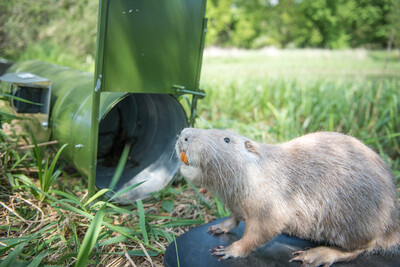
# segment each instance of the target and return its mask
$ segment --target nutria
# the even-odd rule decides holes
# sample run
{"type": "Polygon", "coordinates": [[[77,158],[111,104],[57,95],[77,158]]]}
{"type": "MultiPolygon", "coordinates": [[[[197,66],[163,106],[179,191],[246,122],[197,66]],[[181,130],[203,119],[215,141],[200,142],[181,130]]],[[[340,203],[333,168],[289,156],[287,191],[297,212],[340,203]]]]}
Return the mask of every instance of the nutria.
{"type": "Polygon", "coordinates": [[[352,260],[362,253],[377,252],[396,252],[400,243],[400,229],[398,217],[397,194],[394,177],[389,168],[378,155],[355,138],[343,134],[330,132],[319,132],[306,135],[278,145],[261,144],[227,130],[208,130],[188,128],[182,131],[176,145],[176,152],[183,162],[180,169],[183,176],[196,185],[207,188],[221,199],[233,214],[225,221],[208,229],[213,234],[226,233],[235,228],[241,219],[247,221],[243,237],[227,247],[220,246],[211,250],[213,255],[221,256],[220,261],[232,257],[245,257],[254,249],[266,243],[281,233],[319,242],[329,245],[292,253],[296,256],[289,261],[302,261],[303,266],[329,266],[335,262],[352,260]]]}

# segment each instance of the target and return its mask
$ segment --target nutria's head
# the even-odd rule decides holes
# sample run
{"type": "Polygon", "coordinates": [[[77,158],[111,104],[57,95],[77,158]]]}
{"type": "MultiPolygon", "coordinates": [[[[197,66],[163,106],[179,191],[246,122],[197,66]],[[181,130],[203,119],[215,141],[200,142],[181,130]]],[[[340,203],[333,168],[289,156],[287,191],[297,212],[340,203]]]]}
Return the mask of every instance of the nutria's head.
{"type": "Polygon", "coordinates": [[[201,129],[187,128],[182,131],[176,144],[176,152],[178,157],[182,160],[181,173],[189,180],[198,185],[209,187],[221,187],[232,186],[243,179],[248,163],[256,161],[258,157],[258,144],[246,138],[228,130],[217,130],[213,129],[207,130],[201,129]]]}

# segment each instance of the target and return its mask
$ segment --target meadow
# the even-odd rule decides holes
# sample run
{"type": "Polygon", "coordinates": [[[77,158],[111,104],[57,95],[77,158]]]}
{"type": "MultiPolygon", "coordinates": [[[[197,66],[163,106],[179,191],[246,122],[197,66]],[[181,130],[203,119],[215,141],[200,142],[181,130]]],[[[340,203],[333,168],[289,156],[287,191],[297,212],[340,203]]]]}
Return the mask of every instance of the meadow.
{"type": "MultiPolygon", "coordinates": [[[[400,128],[399,107],[400,85],[400,56],[398,50],[393,52],[360,50],[320,50],[316,49],[290,50],[265,49],[259,50],[223,50],[215,48],[206,50],[203,62],[202,81],[201,85],[208,96],[198,104],[201,116],[212,123],[212,127],[221,128],[230,128],[258,141],[268,143],[282,142],[306,133],[318,131],[336,131],[352,135],[362,140],[394,165],[396,173],[400,154],[400,128]]],[[[208,127],[202,120],[198,120],[198,127],[208,127]]]]}
{"type": "MultiPolygon", "coordinates": [[[[304,49],[300,50],[281,50],[270,48],[251,50],[208,48],[204,54],[201,83],[201,88],[206,91],[207,96],[199,101],[196,127],[231,129],[263,143],[280,143],[309,132],[320,131],[338,131],[355,136],[379,153],[391,167],[398,181],[400,181],[400,51],[337,50],[304,49]]],[[[229,214],[218,200],[209,193],[194,187],[178,177],[175,182],[146,201],[138,201],[127,206],[117,206],[112,199],[102,198],[107,189],[100,191],[91,199],[87,198],[86,182],[51,149],[43,156],[27,132],[19,130],[18,120],[10,124],[4,124],[0,139],[0,176],[0,252],[1,266],[16,265],[15,260],[30,262],[30,266],[49,265],[72,266],[163,266],[162,254],[168,244],[192,227],[229,214]]],[[[86,70],[92,70],[94,64],[86,61],[78,67],[73,59],[61,63],[52,53],[38,53],[33,58],[68,65],[86,70]]],[[[25,60],[33,55],[22,55],[25,60]]]]}

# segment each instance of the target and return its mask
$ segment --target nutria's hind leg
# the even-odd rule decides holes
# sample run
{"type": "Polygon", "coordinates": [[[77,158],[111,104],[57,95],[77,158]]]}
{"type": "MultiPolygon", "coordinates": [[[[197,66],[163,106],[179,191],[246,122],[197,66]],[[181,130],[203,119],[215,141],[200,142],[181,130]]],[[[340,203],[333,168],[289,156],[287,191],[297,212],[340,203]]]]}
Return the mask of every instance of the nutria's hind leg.
{"type": "Polygon", "coordinates": [[[307,267],[327,266],[331,266],[333,263],[338,262],[349,261],[354,259],[360,254],[365,251],[364,249],[349,251],[342,250],[338,248],[333,247],[319,246],[321,247],[312,248],[308,250],[294,252],[293,254],[298,256],[291,259],[290,262],[295,261],[302,261],[302,266],[307,267]]]}

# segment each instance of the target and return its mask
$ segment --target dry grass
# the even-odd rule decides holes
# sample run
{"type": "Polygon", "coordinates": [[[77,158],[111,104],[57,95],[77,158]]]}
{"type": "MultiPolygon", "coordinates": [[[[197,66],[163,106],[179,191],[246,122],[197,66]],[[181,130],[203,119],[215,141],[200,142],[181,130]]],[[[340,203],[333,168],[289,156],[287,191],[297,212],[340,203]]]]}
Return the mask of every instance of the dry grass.
{"type": "MultiPolygon", "coordinates": [[[[73,253],[77,248],[75,242],[67,242],[75,238],[74,230],[79,240],[82,241],[90,223],[89,219],[76,213],[55,207],[53,203],[41,202],[26,190],[14,190],[10,195],[11,189],[3,185],[2,189],[0,207],[0,224],[9,228],[2,228],[0,232],[0,239],[7,238],[19,239],[46,229],[37,238],[42,240],[53,251],[45,257],[43,262],[47,264],[63,264],[62,258],[69,253],[73,253]],[[71,224],[75,224],[76,230],[72,229],[71,224]]],[[[214,212],[208,209],[201,203],[195,191],[180,182],[171,187],[183,191],[174,197],[174,208],[171,214],[162,209],[162,200],[157,201],[153,199],[143,205],[148,217],[155,216],[156,218],[147,220],[149,224],[154,226],[166,224],[170,221],[169,216],[182,219],[203,220],[207,222],[216,218],[212,213],[214,212]]],[[[92,265],[103,266],[163,266],[163,258],[162,254],[155,256],[130,256],[127,251],[147,251],[146,246],[128,239],[124,241],[102,246],[92,258],[92,265]]],[[[107,217],[107,221],[115,225],[134,229],[138,227],[138,215],[116,213],[107,217]]],[[[68,188],[72,189],[72,194],[83,200],[87,194],[87,190],[82,190],[82,177],[68,177],[68,188]]],[[[165,227],[164,231],[174,236],[179,236],[189,230],[191,226],[165,227]]],[[[166,238],[161,237],[152,244],[161,250],[165,250],[169,243],[166,238]]],[[[106,238],[114,238],[122,235],[115,231],[109,234],[106,238]]],[[[208,192],[204,196],[207,201],[212,202],[212,196],[208,192]]],[[[74,262],[73,258],[66,264],[71,266],[74,262]]],[[[5,259],[9,253],[5,253],[0,259],[5,259]]],[[[64,177],[60,177],[58,184],[64,181],[64,177]]],[[[102,231],[110,231],[102,225],[102,231]]],[[[8,246],[0,242],[0,246],[8,246]]],[[[33,260],[28,256],[25,260],[33,260]]],[[[105,240],[99,239],[99,243],[105,240]]]]}
{"type": "MultiPolygon", "coordinates": [[[[33,152],[21,148],[29,149],[27,137],[22,137],[18,123],[17,126],[3,125],[4,133],[8,138],[2,142],[0,189],[0,260],[6,260],[14,251],[18,250],[18,242],[29,240],[21,249],[17,259],[30,262],[36,258],[43,256],[42,264],[70,266],[75,264],[78,253],[92,220],[87,216],[93,216],[98,212],[98,208],[82,207],[61,195],[57,194],[57,190],[66,193],[71,199],[75,198],[81,203],[85,203],[87,199],[87,185],[85,180],[77,174],[73,168],[68,165],[63,168],[63,173],[52,186],[52,191],[47,192],[49,196],[44,198],[36,197],[32,191],[39,189],[38,169],[32,156],[33,152]],[[18,166],[14,166],[16,161],[24,155],[28,155],[18,166]],[[20,177],[25,177],[30,180],[31,184],[25,182],[20,177]],[[78,209],[81,213],[71,210],[71,207],[78,209]]],[[[143,202],[144,212],[149,241],[149,245],[160,251],[159,253],[143,243],[142,230],[139,225],[140,213],[135,205],[116,207],[126,209],[127,213],[109,208],[103,221],[123,229],[130,229],[130,234],[142,241],[142,243],[126,237],[119,232],[108,228],[103,224],[100,228],[100,234],[89,261],[89,266],[163,266],[163,252],[172,240],[196,225],[215,219],[215,209],[210,209],[204,204],[203,199],[209,203],[213,203],[213,196],[209,193],[204,193],[200,198],[199,193],[186,184],[182,179],[158,193],[152,198],[143,202]],[[163,202],[167,200],[173,203],[173,208],[170,213],[163,208],[163,202]]],[[[54,152],[50,149],[46,152],[50,155],[54,152]]]]}

